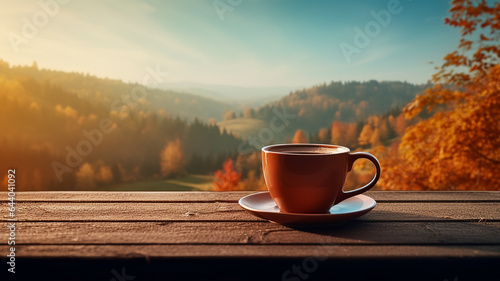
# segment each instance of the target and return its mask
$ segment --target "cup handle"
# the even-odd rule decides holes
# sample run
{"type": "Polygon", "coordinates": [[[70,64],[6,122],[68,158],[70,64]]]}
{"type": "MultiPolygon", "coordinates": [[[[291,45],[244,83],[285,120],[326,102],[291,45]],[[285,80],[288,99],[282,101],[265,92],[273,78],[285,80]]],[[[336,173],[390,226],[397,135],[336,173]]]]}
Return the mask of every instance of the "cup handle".
{"type": "Polygon", "coordinates": [[[369,190],[376,184],[380,177],[381,169],[380,163],[376,157],[369,153],[362,152],[349,153],[348,167],[347,172],[350,172],[352,169],[353,163],[360,158],[364,158],[369,160],[375,165],[376,171],[375,175],[369,183],[364,186],[354,190],[347,192],[345,192],[341,189],[336,199],[334,205],[346,199],[351,197],[362,193],[369,190]]]}

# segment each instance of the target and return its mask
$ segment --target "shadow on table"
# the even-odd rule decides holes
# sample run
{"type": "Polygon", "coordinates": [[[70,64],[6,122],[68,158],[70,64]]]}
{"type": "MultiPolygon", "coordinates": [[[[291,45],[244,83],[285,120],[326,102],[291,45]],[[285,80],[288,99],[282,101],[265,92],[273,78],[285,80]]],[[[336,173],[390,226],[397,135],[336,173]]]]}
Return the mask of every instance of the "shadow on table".
{"type": "Polygon", "coordinates": [[[395,275],[400,280],[500,280],[500,222],[494,221],[490,222],[481,220],[460,220],[381,210],[375,210],[363,217],[341,224],[326,226],[286,226],[308,235],[314,235],[318,241],[310,247],[340,246],[351,246],[350,248],[366,249],[366,259],[371,259],[370,263],[363,262],[360,257],[350,257],[349,253],[345,253],[344,258],[329,257],[325,262],[324,271],[318,266],[318,275],[334,277],[334,275],[328,275],[328,271],[349,272],[351,280],[362,280],[371,274],[375,280],[393,280],[395,275]],[[345,259],[356,259],[360,261],[352,263],[344,263],[345,259]],[[401,257],[395,261],[391,255],[396,253],[401,257]]]}

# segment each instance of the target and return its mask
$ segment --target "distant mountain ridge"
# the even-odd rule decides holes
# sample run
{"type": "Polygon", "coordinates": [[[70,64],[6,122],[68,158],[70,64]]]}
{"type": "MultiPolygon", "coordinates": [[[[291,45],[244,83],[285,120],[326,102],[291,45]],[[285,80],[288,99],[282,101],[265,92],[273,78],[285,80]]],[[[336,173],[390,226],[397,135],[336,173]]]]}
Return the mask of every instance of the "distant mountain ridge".
{"type": "MultiPolygon", "coordinates": [[[[64,90],[74,93],[79,97],[92,102],[93,100],[101,102],[99,106],[112,107],[112,101],[116,99],[126,100],[131,94],[133,89],[138,84],[126,83],[120,80],[101,78],[87,74],[44,69],[39,69],[35,64],[32,66],[11,66],[9,69],[9,64],[0,60],[0,64],[3,64],[2,73],[6,78],[19,78],[23,77],[31,79],[41,83],[48,83],[60,87],[64,90]]],[[[211,118],[221,120],[225,111],[232,110],[238,110],[241,108],[237,105],[215,100],[213,98],[200,96],[194,94],[154,88],[148,88],[144,99],[137,109],[141,109],[146,110],[150,109],[157,110],[163,109],[166,113],[173,117],[179,116],[182,119],[186,119],[192,121],[197,118],[206,122],[211,118]]]]}
{"type": "Polygon", "coordinates": [[[404,130],[406,125],[399,110],[388,110],[403,106],[429,85],[414,85],[402,82],[333,82],[295,91],[261,107],[247,107],[241,113],[230,104],[190,94],[151,88],[144,89],[147,93],[134,97],[133,92],[138,85],[79,73],[39,69],[36,64],[29,66],[11,66],[0,59],[0,126],[6,133],[0,136],[0,168],[21,167],[19,177],[25,188],[44,189],[96,188],[121,183],[181,176],[187,174],[212,174],[229,158],[249,165],[254,169],[259,169],[258,161],[245,161],[245,157],[259,160],[259,147],[270,143],[289,142],[296,133],[307,134],[308,141],[330,143],[331,141],[353,147],[379,143],[387,144],[404,130]],[[344,136],[350,128],[349,138],[344,136]],[[387,112],[386,118],[373,115],[383,115],[387,112]],[[223,121],[213,122],[212,117],[223,121]]]}
{"type": "Polygon", "coordinates": [[[187,173],[208,174],[218,169],[227,158],[234,156],[241,140],[219,128],[214,122],[203,122],[199,119],[220,115],[227,108],[225,104],[201,97],[156,89],[143,89],[148,92],[134,96],[133,89],[138,85],[81,74],[38,69],[36,65],[28,67],[11,66],[0,60],[0,127],[6,132],[0,136],[0,168],[6,170],[10,167],[19,167],[19,190],[93,188],[121,183],[181,176],[187,173]]]}
{"type": "Polygon", "coordinates": [[[228,85],[216,85],[197,83],[191,83],[185,82],[183,83],[164,83],[160,85],[161,89],[171,90],[189,93],[220,101],[226,102],[240,106],[255,107],[259,107],[273,101],[277,100],[286,94],[290,92],[291,87],[251,87],[228,85]]]}
{"type": "Polygon", "coordinates": [[[297,117],[293,120],[288,127],[289,132],[293,132],[298,129],[302,129],[310,133],[315,132],[321,128],[330,128],[332,121],[351,122],[361,122],[370,116],[375,115],[381,115],[395,108],[400,108],[404,106],[413,99],[416,95],[421,93],[431,85],[427,84],[417,85],[409,83],[396,81],[386,81],[380,82],[372,80],[371,81],[361,82],[352,81],[350,82],[331,82],[292,92],[275,102],[270,103],[257,109],[255,114],[258,119],[265,120],[270,120],[273,115],[272,111],[276,108],[285,108],[287,113],[293,114],[297,117]]]}

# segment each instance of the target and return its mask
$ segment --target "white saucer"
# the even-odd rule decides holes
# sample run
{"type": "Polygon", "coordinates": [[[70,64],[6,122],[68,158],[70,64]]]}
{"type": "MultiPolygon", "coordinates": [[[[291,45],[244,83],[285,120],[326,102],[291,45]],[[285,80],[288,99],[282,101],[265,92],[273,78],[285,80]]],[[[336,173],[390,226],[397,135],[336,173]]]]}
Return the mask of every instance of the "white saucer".
{"type": "Polygon", "coordinates": [[[347,199],[337,204],[330,209],[329,213],[319,214],[286,213],[280,211],[268,192],[266,191],[252,194],[242,197],[239,201],[240,206],[250,213],[258,217],[266,219],[280,224],[289,225],[308,225],[331,224],[344,222],[358,217],[365,214],[371,210],[376,206],[376,201],[370,197],[363,195],[357,195],[347,199]]]}

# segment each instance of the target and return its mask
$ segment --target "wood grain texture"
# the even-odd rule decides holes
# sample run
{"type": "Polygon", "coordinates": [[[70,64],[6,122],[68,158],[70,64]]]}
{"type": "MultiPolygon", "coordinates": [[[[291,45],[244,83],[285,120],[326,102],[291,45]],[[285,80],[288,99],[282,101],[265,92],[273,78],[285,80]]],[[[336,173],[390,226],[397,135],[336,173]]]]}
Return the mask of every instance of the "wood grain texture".
{"type": "MultiPolygon", "coordinates": [[[[16,200],[19,202],[111,202],[113,201],[118,202],[236,202],[242,197],[256,192],[255,191],[235,192],[130,192],[65,192],[16,192],[16,200]]],[[[378,202],[419,202],[423,201],[432,202],[442,202],[446,201],[451,202],[500,202],[500,192],[490,191],[434,191],[430,192],[410,191],[368,191],[365,194],[373,198],[378,202]]],[[[7,192],[0,192],[0,202],[7,202],[7,192]]]]}
{"type": "MultiPolygon", "coordinates": [[[[459,222],[409,222],[405,223],[395,222],[385,223],[354,221],[343,225],[331,227],[295,229],[273,223],[237,222],[109,222],[75,223],[47,222],[43,223],[29,222],[22,222],[17,224],[19,231],[17,237],[18,245],[36,244],[41,245],[74,245],[97,244],[101,245],[122,244],[176,244],[193,245],[197,244],[230,245],[260,245],[264,244],[273,245],[485,245],[500,246],[500,222],[463,223],[459,222]]],[[[1,233],[0,241],[7,241],[8,237],[7,233],[1,233]]]]}
{"type": "MultiPolygon", "coordinates": [[[[16,194],[16,254],[22,279],[31,280],[44,276],[54,280],[121,280],[113,273],[125,271],[139,280],[386,280],[460,280],[500,280],[500,192],[408,192],[374,191],[366,194],[377,200],[377,206],[368,214],[342,225],[313,228],[290,228],[251,216],[237,204],[238,199],[253,192],[20,192],[16,194]],[[318,265],[304,278],[289,274],[294,266],[314,265],[318,265]]],[[[8,211],[0,213],[0,241],[7,241],[9,234],[6,230],[8,211]]],[[[0,209],[7,210],[7,195],[4,191],[0,196],[0,209]]],[[[1,243],[0,253],[8,253],[10,247],[1,243]]],[[[2,254],[0,262],[7,262],[6,254],[2,254]]]]}
{"type": "MultiPolygon", "coordinates": [[[[79,202],[75,203],[65,202],[17,202],[16,207],[16,213],[18,221],[262,221],[262,219],[252,216],[242,209],[237,203],[227,202],[199,203],[163,203],[125,202],[89,203],[79,202]]],[[[452,220],[475,221],[500,221],[500,203],[486,203],[482,202],[454,203],[450,202],[436,203],[421,202],[421,203],[407,202],[409,203],[378,203],[374,210],[358,219],[368,221],[433,221],[452,220]]],[[[8,220],[8,212],[2,212],[0,221],[8,220]]],[[[0,203],[0,209],[7,209],[7,203],[0,203]]]]}
{"type": "MultiPolygon", "coordinates": [[[[448,258],[452,257],[469,258],[500,258],[500,246],[478,245],[450,246],[428,245],[416,245],[412,246],[404,245],[387,246],[383,245],[320,245],[316,246],[306,245],[202,245],[22,245],[17,248],[17,254],[23,258],[99,258],[149,258],[153,257],[164,258],[190,258],[209,257],[244,258],[250,257],[255,258],[294,258],[323,257],[341,259],[364,259],[395,258],[401,259],[410,258],[448,258]]],[[[7,245],[0,245],[0,251],[5,252],[9,249],[7,245]]]]}

